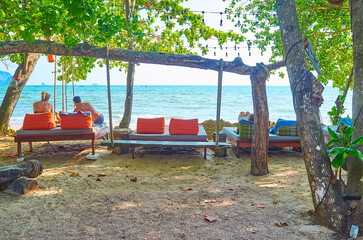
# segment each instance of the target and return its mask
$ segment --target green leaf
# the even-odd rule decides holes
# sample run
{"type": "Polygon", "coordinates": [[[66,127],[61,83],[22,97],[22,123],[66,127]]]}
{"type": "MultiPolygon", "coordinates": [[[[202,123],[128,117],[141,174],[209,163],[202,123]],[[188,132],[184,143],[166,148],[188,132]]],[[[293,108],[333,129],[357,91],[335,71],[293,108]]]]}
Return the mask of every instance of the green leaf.
{"type": "Polygon", "coordinates": [[[331,147],[333,144],[337,142],[337,140],[333,139],[329,141],[327,145],[327,148],[331,147]]]}
{"type": "Polygon", "coordinates": [[[359,150],[352,148],[347,148],[347,150],[348,154],[354,156],[358,157],[362,162],[363,160],[363,155],[359,150]]]}
{"type": "Polygon", "coordinates": [[[338,136],[334,131],[329,128],[331,127],[328,127],[329,135],[332,139],[337,140],[338,144],[339,142],[341,146],[342,145],[338,136]]]}
{"type": "Polygon", "coordinates": [[[351,142],[351,146],[359,145],[359,144],[363,143],[363,136],[360,136],[360,137],[351,142]]]}
{"type": "Polygon", "coordinates": [[[350,127],[348,127],[345,132],[345,135],[344,136],[345,140],[349,141],[350,135],[351,137],[354,132],[354,127],[352,126],[350,127]]]}
{"type": "Polygon", "coordinates": [[[342,147],[336,147],[332,149],[327,152],[327,154],[332,154],[334,155],[342,153],[346,151],[346,148],[342,147]]]}
{"type": "Polygon", "coordinates": [[[344,158],[342,153],[338,153],[340,154],[337,154],[334,158],[331,163],[333,167],[337,168],[341,166],[345,163],[345,158],[344,158]]]}

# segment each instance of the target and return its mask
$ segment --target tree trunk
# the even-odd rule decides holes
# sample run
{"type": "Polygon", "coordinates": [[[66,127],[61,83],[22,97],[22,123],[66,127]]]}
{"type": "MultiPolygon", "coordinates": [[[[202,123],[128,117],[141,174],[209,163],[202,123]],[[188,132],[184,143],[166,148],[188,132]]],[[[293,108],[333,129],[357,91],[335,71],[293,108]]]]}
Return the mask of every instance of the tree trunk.
{"type": "Polygon", "coordinates": [[[38,161],[34,160],[31,160],[24,163],[18,165],[14,165],[10,166],[0,167],[0,186],[5,183],[8,183],[13,181],[18,178],[23,176],[26,177],[34,178],[41,174],[43,170],[42,164],[38,161]]]}
{"type": "Polygon", "coordinates": [[[2,104],[0,108],[0,135],[5,135],[7,132],[10,119],[14,109],[20,96],[22,90],[29,78],[32,73],[37,62],[41,54],[34,54],[30,53],[25,55],[23,62],[17,68],[13,77],[19,79],[19,83],[17,88],[9,87],[8,88],[3,100],[2,104]]]}
{"type": "Polygon", "coordinates": [[[341,103],[338,103],[337,108],[337,114],[336,119],[339,118],[340,114],[341,111],[344,105],[345,99],[347,95],[348,91],[353,80],[353,69],[355,68],[352,68],[352,70],[347,82],[342,96],[343,100],[341,103]]]}
{"type": "Polygon", "coordinates": [[[255,72],[251,74],[252,95],[253,99],[254,111],[254,132],[252,145],[251,152],[251,175],[263,175],[268,173],[268,167],[267,163],[268,153],[269,123],[269,115],[267,99],[266,88],[266,81],[269,75],[268,71],[263,64],[257,64],[257,68],[255,72]]]}
{"type": "Polygon", "coordinates": [[[323,88],[311,72],[309,71],[303,46],[303,42],[296,11],[296,6],[295,1],[289,0],[277,0],[276,3],[281,35],[285,54],[286,64],[288,74],[294,102],[294,106],[296,114],[298,131],[302,147],[302,150],[315,209],[316,216],[320,224],[335,230],[340,230],[341,223],[346,209],[346,206],[341,197],[341,182],[337,181],[335,184],[331,184],[332,178],[332,172],[331,163],[329,157],[325,157],[326,148],[320,123],[320,113],[319,108],[323,100],[321,95],[323,88]]]}
{"type": "MultiPolygon", "coordinates": [[[[363,27],[362,29],[363,21],[363,0],[356,0],[351,2],[352,36],[353,34],[353,57],[354,79],[352,107],[353,112],[352,121],[355,128],[352,138],[355,139],[363,135],[363,58],[363,27]]],[[[351,196],[363,196],[363,161],[360,161],[357,157],[349,156],[348,167],[348,178],[346,195],[351,196]]],[[[349,201],[347,205],[352,209],[358,205],[355,211],[353,211],[353,224],[359,225],[362,232],[363,224],[363,215],[361,215],[363,211],[363,202],[362,198],[358,204],[357,201],[349,201]]],[[[363,152],[363,143],[353,147],[363,152]]]]}
{"type": "Polygon", "coordinates": [[[135,63],[131,63],[131,61],[128,65],[127,82],[126,96],[125,103],[125,107],[123,117],[119,125],[120,128],[128,128],[130,124],[132,112],[133,91],[134,78],[135,68],[135,63]]]}

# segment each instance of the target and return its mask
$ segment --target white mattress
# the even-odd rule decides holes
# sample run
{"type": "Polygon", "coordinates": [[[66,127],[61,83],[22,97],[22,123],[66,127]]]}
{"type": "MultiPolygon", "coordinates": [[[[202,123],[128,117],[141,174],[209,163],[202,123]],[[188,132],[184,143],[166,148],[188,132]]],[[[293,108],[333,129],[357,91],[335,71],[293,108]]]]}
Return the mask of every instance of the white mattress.
{"type": "Polygon", "coordinates": [[[168,130],[170,126],[166,125],[165,128],[166,128],[164,133],[162,134],[142,134],[136,133],[136,129],[130,136],[130,140],[145,140],[164,141],[208,141],[207,135],[203,126],[199,124],[199,131],[198,135],[170,135],[168,130]]]}

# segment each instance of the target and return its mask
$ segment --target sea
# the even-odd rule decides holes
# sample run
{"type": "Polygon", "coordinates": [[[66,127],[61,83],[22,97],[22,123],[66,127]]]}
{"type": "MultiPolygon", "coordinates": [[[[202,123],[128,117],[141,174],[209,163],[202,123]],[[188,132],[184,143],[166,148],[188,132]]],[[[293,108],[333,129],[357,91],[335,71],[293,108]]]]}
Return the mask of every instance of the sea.
{"type": "MultiPolygon", "coordinates": [[[[135,85],[133,91],[132,117],[130,127],[135,128],[139,117],[151,118],[154,117],[164,117],[167,123],[172,118],[181,118],[185,119],[198,118],[200,122],[211,119],[216,119],[217,105],[217,86],[155,85],[135,85]]],[[[51,94],[50,102],[57,111],[63,110],[71,112],[74,108],[73,101],[73,90],[70,84],[67,88],[67,98],[64,97],[64,104],[62,104],[62,86],[57,86],[56,93],[56,102],[54,105],[54,87],[51,85],[26,85],[23,90],[10,120],[10,125],[18,127],[22,125],[25,114],[34,112],[32,108],[33,103],[41,99],[41,92],[45,91],[51,94]]],[[[252,93],[251,86],[223,86],[222,91],[221,114],[220,112],[221,119],[231,122],[237,122],[238,115],[241,111],[253,113],[252,93]]],[[[296,119],[293,106],[291,90],[289,86],[267,86],[267,91],[270,121],[275,121],[280,118],[290,120],[296,119]]],[[[83,102],[90,102],[96,110],[103,114],[107,123],[109,119],[107,89],[107,85],[74,85],[74,94],[81,97],[83,102]]],[[[114,125],[118,125],[122,119],[126,95],[126,85],[111,85],[111,97],[112,121],[114,125]]],[[[321,120],[324,124],[331,124],[327,113],[334,106],[339,90],[327,85],[323,93],[324,103],[320,108],[321,120]]],[[[346,110],[344,116],[352,116],[352,93],[351,90],[348,94],[345,104],[346,110]]],[[[0,86],[0,99],[3,99],[8,86],[0,86]]]]}

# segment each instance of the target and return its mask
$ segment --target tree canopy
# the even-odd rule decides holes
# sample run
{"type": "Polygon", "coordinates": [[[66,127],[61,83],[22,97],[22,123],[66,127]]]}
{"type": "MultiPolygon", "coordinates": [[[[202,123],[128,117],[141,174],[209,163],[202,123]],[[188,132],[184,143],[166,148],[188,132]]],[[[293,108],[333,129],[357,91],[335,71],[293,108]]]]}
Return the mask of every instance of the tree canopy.
{"type": "MultiPolygon", "coordinates": [[[[305,36],[311,41],[316,56],[319,61],[319,65],[323,74],[318,76],[319,81],[325,84],[332,80],[333,86],[343,90],[351,72],[353,65],[353,55],[350,23],[349,0],[340,5],[334,5],[330,4],[325,0],[314,0],[304,1],[298,0],[296,2],[299,21],[302,33],[305,36]]],[[[226,12],[231,13],[231,17],[240,28],[243,33],[252,33],[254,36],[248,44],[258,46],[263,52],[271,47],[273,52],[271,61],[280,60],[283,55],[283,51],[278,19],[275,9],[275,1],[269,0],[260,1],[258,0],[245,1],[239,0],[233,0],[226,12]]],[[[314,69],[309,61],[311,71],[314,69]]]]}

